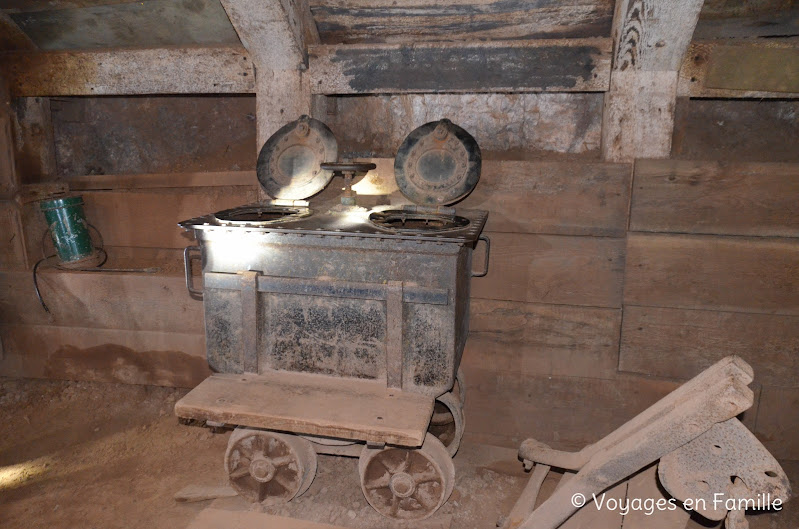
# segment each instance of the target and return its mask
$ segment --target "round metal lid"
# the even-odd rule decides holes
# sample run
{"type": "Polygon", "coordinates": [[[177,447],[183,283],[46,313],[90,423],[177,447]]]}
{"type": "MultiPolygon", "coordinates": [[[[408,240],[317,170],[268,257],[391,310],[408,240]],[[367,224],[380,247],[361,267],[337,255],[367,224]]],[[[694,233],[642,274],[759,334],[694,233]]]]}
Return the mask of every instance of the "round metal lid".
{"type": "Polygon", "coordinates": [[[395,179],[402,194],[415,203],[422,205],[448,205],[458,201],[468,195],[474,188],[479,180],[481,168],[481,152],[475,139],[465,130],[446,119],[425,124],[411,132],[400,147],[395,159],[395,179]]]}
{"type": "Polygon", "coordinates": [[[257,163],[257,176],[262,188],[269,196],[279,199],[299,200],[308,198],[322,190],[332,180],[333,172],[319,168],[322,163],[337,160],[338,154],[337,142],[330,129],[320,121],[305,115],[297,120],[285,125],[270,137],[261,149],[257,163]]]}

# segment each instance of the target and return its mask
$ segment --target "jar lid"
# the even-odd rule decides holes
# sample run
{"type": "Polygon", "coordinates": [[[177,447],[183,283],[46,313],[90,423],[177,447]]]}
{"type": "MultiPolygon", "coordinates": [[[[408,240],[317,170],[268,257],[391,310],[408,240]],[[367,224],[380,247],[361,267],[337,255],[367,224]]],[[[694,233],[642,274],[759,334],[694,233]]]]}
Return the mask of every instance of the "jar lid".
{"type": "Polygon", "coordinates": [[[299,200],[308,198],[324,189],[333,177],[333,172],[321,169],[320,165],[325,162],[333,162],[337,160],[338,154],[337,142],[331,130],[319,120],[304,115],[298,119],[282,127],[267,140],[259,154],[256,170],[258,179],[263,190],[270,196],[277,199],[299,200]]]}
{"type": "Polygon", "coordinates": [[[420,205],[449,205],[462,199],[472,191],[479,180],[481,169],[481,152],[475,140],[466,130],[445,119],[424,124],[410,133],[400,147],[395,158],[395,179],[402,194],[413,202],[420,205]]]}

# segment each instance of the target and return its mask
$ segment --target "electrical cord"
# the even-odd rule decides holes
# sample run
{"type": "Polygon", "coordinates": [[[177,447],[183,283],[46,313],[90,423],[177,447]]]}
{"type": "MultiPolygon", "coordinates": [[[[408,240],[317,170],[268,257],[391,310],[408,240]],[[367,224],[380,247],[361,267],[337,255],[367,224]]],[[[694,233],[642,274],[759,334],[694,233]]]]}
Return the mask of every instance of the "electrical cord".
{"type": "MultiPolygon", "coordinates": [[[[92,267],[77,268],[71,267],[66,267],[59,264],[52,265],[53,268],[64,271],[99,272],[126,272],[153,273],[157,272],[161,269],[157,267],[141,268],[124,268],[108,269],[100,268],[108,261],[108,255],[104,248],[104,242],[101,234],[97,228],[87,222],[87,225],[95,231],[99,239],[99,246],[94,246],[94,248],[102,257],[98,264],[92,267]]],[[[41,248],[43,257],[34,265],[32,273],[34,289],[41,306],[49,315],[51,312],[42,297],[38,282],[38,277],[37,273],[40,266],[50,260],[57,257],[57,254],[47,256],[46,247],[47,236],[50,232],[49,226],[43,236],[41,242],[41,248]]]]}

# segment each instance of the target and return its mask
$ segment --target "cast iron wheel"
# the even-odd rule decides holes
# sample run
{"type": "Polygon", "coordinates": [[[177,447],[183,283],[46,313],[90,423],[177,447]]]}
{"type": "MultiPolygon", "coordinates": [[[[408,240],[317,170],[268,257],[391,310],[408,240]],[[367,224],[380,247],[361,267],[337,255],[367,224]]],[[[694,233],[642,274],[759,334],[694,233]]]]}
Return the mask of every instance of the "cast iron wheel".
{"type": "Polygon", "coordinates": [[[253,502],[268,504],[287,502],[306,491],[315,477],[317,463],[316,454],[310,442],[297,436],[245,428],[237,428],[230,437],[225,457],[225,467],[231,486],[242,496],[253,502]]]}
{"type": "Polygon", "coordinates": [[[379,513],[389,518],[405,520],[420,520],[428,517],[438,510],[451,495],[454,485],[454,466],[446,449],[436,437],[427,433],[423,446],[419,449],[409,449],[394,447],[379,449],[364,447],[359,460],[359,469],[363,494],[370,505],[379,513]]]}

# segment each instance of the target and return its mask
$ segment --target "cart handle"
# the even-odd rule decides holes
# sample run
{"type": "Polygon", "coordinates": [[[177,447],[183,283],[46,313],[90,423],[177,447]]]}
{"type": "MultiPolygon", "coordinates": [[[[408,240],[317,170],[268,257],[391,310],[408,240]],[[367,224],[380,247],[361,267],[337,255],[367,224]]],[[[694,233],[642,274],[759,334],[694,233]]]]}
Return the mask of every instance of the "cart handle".
{"type": "Polygon", "coordinates": [[[184,259],[185,280],[187,289],[191,296],[197,299],[203,299],[203,291],[194,287],[193,280],[191,262],[194,259],[201,258],[200,247],[198,246],[190,246],[185,248],[183,253],[184,259]]]}
{"type": "Polygon", "coordinates": [[[481,235],[477,238],[479,242],[481,240],[485,242],[485,254],[483,270],[479,272],[472,271],[472,277],[483,277],[487,275],[489,268],[490,241],[490,240],[486,235],[481,235]]]}

